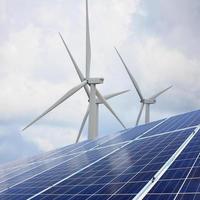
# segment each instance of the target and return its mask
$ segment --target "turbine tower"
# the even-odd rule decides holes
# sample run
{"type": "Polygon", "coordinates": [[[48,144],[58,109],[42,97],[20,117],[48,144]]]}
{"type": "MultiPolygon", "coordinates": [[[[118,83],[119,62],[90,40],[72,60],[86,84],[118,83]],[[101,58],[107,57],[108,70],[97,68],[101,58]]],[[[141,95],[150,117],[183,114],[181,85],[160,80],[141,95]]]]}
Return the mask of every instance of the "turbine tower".
{"type": "MultiPolygon", "coordinates": [[[[89,113],[89,106],[88,104],[87,110],[85,114],[80,128],[76,141],[77,144],[79,140],[83,129],[86,121],[88,117],[89,113]]],[[[96,122],[97,120],[97,132],[98,130],[98,126],[99,110],[99,105],[104,103],[99,99],[96,99],[95,104],[97,112],[96,117],[97,117],[96,122]]],[[[121,92],[120,92],[104,96],[105,99],[107,100],[116,96],[120,95],[129,91],[130,90],[126,90],[121,92]]]]}
{"type": "Polygon", "coordinates": [[[47,114],[74,94],[82,88],[84,88],[89,100],[89,103],[88,108],[83,120],[76,142],[78,142],[82,130],[86,120],[89,114],[88,127],[88,139],[92,140],[97,138],[98,134],[98,105],[103,103],[106,107],[114,116],[123,127],[123,128],[127,128],[125,126],[116,114],[108,103],[107,100],[108,99],[126,92],[128,91],[123,91],[119,93],[112,94],[104,97],[97,89],[96,86],[98,84],[102,84],[104,80],[103,78],[91,78],[90,76],[91,54],[91,47],[90,36],[89,23],[88,4],[88,0],[86,0],[86,68],[85,77],[79,68],[69,49],[60,33],[59,34],[65,47],[74,66],[76,70],[81,81],[82,82],[70,90],[62,97],[48,109],[44,112],[38,117],[24,128],[23,130],[27,129],[29,127],[40,119],[47,114]]]}
{"type": "Polygon", "coordinates": [[[141,107],[136,121],[136,125],[140,124],[139,123],[144,106],[145,106],[145,123],[149,123],[150,121],[150,106],[151,104],[155,104],[156,102],[157,97],[158,97],[165,92],[171,88],[172,86],[169,87],[163,90],[148,98],[144,98],[138,85],[135,79],[128,68],[122,57],[117,49],[115,48],[116,51],[119,57],[127,72],[137,92],[140,99],[141,107]]]}

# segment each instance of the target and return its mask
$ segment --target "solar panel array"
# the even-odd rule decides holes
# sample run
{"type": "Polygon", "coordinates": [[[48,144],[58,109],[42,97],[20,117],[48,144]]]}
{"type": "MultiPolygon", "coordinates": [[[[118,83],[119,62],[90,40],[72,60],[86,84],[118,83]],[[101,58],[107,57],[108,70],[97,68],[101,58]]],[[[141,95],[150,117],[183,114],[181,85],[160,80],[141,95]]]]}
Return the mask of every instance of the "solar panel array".
{"type": "Polygon", "coordinates": [[[71,145],[21,161],[19,161],[0,167],[0,199],[10,200],[15,199],[19,200],[24,199],[48,199],[93,200],[110,199],[108,200],[123,199],[169,199],[200,199],[200,130],[200,111],[191,112],[139,126],[100,138],[94,141],[85,141],[78,144],[71,145]]]}

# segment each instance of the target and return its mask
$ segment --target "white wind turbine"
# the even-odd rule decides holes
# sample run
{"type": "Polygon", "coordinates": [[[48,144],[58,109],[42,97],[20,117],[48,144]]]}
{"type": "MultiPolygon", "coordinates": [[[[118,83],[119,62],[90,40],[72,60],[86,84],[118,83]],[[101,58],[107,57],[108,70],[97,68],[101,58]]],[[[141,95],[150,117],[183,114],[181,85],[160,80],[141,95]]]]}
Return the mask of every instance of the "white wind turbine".
{"type": "Polygon", "coordinates": [[[140,99],[141,107],[136,121],[136,125],[138,125],[140,118],[144,107],[145,105],[145,123],[149,123],[150,121],[150,106],[151,104],[155,104],[156,102],[156,98],[171,88],[172,86],[169,87],[148,98],[144,98],[138,85],[135,79],[129,70],[122,57],[117,49],[115,48],[116,51],[127,72],[136,90],[138,94],[140,99]]]}
{"type": "Polygon", "coordinates": [[[105,96],[105,97],[97,90],[96,85],[98,84],[102,84],[104,79],[102,78],[91,78],[90,75],[91,53],[90,35],[89,26],[88,4],[88,0],[86,0],[86,74],[86,78],[80,70],[68,47],[67,46],[61,34],[59,33],[60,36],[65,47],[74,66],[76,70],[81,81],[81,83],[70,90],[62,97],[48,109],[44,112],[38,117],[24,128],[23,130],[27,129],[29,127],[40,119],[55,108],[66,100],[75,93],[82,88],[84,88],[87,95],[89,99],[89,103],[87,111],[83,119],[79,133],[76,141],[77,143],[79,139],[85,123],[88,116],[89,116],[88,127],[88,139],[92,140],[97,138],[98,134],[98,105],[100,104],[104,104],[107,108],[114,116],[124,128],[126,128],[125,126],[116,114],[106,100],[121,94],[127,92],[128,90],[113,94],[105,96]]]}

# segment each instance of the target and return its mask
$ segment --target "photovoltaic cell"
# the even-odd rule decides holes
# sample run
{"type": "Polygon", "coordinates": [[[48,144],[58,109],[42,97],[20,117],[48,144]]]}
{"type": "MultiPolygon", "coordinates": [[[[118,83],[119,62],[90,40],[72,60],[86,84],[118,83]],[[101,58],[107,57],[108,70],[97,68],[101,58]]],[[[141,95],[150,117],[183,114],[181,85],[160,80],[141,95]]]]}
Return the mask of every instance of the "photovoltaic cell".
{"type": "Polygon", "coordinates": [[[150,131],[142,137],[150,136],[152,135],[161,133],[166,132],[170,132],[176,130],[185,128],[189,127],[196,126],[200,123],[200,110],[195,111],[191,112],[176,116],[172,117],[171,117],[161,124],[157,126],[157,127],[150,131]]]}
{"type": "Polygon", "coordinates": [[[31,177],[34,175],[58,165],[74,157],[78,156],[78,153],[82,153],[80,152],[74,153],[73,151],[82,146],[86,145],[90,142],[88,141],[89,142],[80,143],[79,145],[75,144],[76,145],[71,145],[70,144],[68,148],[62,148],[56,151],[49,153],[46,155],[39,156],[38,159],[31,159],[27,161],[19,164],[14,167],[13,165],[7,169],[3,168],[0,172],[0,191],[4,188],[10,187],[10,186],[15,184],[18,182],[31,177]],[[65,150],[68,149],[68,151],[65,150]]]}
{"type": "Polygon", "coordinates": [[[36,156],[30,159],[27,159],[20,162],[16,163],[15,162],[9,166],[5,166],[0,169],[0,189],[7,188],[12,182],[12,185],[18,182],[28,178],[43,171],[53,167],[66,161],[72,158],[77,156],[79,153],[83,153],[85,151],[96,148],[106,140],[107,141],[111,139],[121,133],[115,133],[115,135],[113,134],[106,137],[101,138],[94,141],[87,141],[72,145],[53,151],[47,153],[36,157],[36,156]],[[2,188],[1,185],[5,185],[2,188]]]}
{"type": "Polygon", "coordinates": [[[170,167],[159,180],[156,184],[151,190],[145,198],[147,200],[161,200],[169,198],[176,199],[199,199],[200,191],[200,135],[200,131],[199,131],[192,140],[187,146],[173,163],[170,167]]]}
{"type": "MultiPolygon", "coordinates": [[[[112,146],[113,147],[108,147],[103,149],[97,150],[89,151],[84,154],[79,154],[79,155],[68,160],[65,160],[63,163],[51,168],[48,167],[50,166],[41,166],[44,167],[41,174],[39,170],[36,173],[32,170],[27,173],[21,175],[10,180],[10,179],[4,182],[0,183],[0,191],[4,190],[6,191],[0,193],[0,198],[1,200],[1,195],[6,194],[10,194],[13,196],[18,190],[17,194],[22,192],[23,191],[25,195],[29,194],[29,197],[37,192],[38,192],[59,181],[77,171],[92,163],[116,149],[116,147],[112,146]],[[28,178],[27,179],[27,174],[33,176],[28,176],[28,178]],[[15,186],[13,185],[18,184],[15,186]],[[23,179],[20,178],[22,177],[23,179]]],[[[16,196],[12,198],[16,200],[16,196]]]]}
{"type": "Polygon", "coordinates": [[[8,164],[6,164],[0,167],[0,179],[1,181],[2,179],[1,175],[2,176],[7,176],[7,174],[17,173],[18,171],[25,170],[27,169],[27,165],[29,169],[32,164],[33,168],[36,164],[40,164],[40,162],[42,162],[47,161],[51,159],[55,159],[65,155],[65,154],[69,155],[70,154],[74,154],[79,152],[86,151],[90,149],[94,148],[94,147],[104,143],[106,141],[110,140],[120,134],[122,133],[118,132],[117,133],[111,134],[107,136],[101,138],[94,141],[89,141],[89,140],[81,142],[77,144],[68,145],[68,146],[57,149],[46,153],[40,154],[36,156],[18,161],[13,162],[8,164]]]}
{"type": "Polygon", "coordinates": [[[88,143],[89,143],[89,141],[85,141],[78,144],[71,145],[55,150],[45,153],[29,158],[18,161],[12,162],[11,164],[7,164],[0,167],[0,180],[4,179],[3,178],[3,176],[8,176],[9,174],[16,173],[19,171],[27,168],[27,166],[30,167],[31,165],[33,166],[38,163],[43,162],[46,160],[52,159],[56,159],[58,157],[65,155],[65,153],[69,154],[72,150],[76,149],[88,143]]]}
{"type": "MultiPolygon", "coordinates": [[[[1,191],[18,183],[22,181],[30,178],[45,171],[65,162],[72,159],[73,158],[79,156],[79,154],[92,149],[103,148],[106,146],[111,145],[115,146],[116,147],[109,147],[112,148],[119,148],[120,145],[116,146],[116,144],[117,143],[112,143],[106,142],[104,141],[109,141],[121,134],[120,131],[119,133],[108,136],[92,141],[83,142],[79,144],[71,145],[69,145],[69,147],[58,149],[60,150],[53,151],[37,158],[31,159],[26,162],[24,162],[22,166],[17,168],[11,169],[6,170],[8,171],[3,171],[2,175],[0,175],[1,179],[0,180],[0,191],[1,191]],[[105,145],[103,144],[106,143],[105,145]]],[[[152,127],[161,121],[150,123],[149,123],[146,128],[144,125],[140,127],[140,126],[133,128],[132,133],[135,137],[147,130],[147,129],[152,127]]]]}
{"type": "Polygon", "coordinates": [[[154,175],[161,167],[172,155],[191,133],[194,129],[187,129],[189,130],[180,131],[175,133],[138,140],[131,143],[122,149],[109,156],[66,180],[44,192],[35,198],[44,199],[52,199],[56,198],[77,199],[118,199],[121,195],[125,198],[133,198],[154,175]]]}
{"type": "MultiPolygon", "coordinates": [[[[200,122],[200,111],[195,111],[189,113],[150,123],[103,137],[94,141],[85,141],[78,144],[71,145],[43,154],[9,164],[0,167],[0,199],[7,200],[18,199],[65,199],[76,200],[87,199],[91,200],[106,199],[116,200],[125,199],[133,199],[144,187],[149,181],[152,181],[154,176],[172,156],[188,137],[200,122]]],[[[200,170],[200,160],[199,155],[200,149],[199,145],[200,135],[198,132],[192,140],[171,165],[146,196],[145,199],[200,199],[200,182],[199,178],[200,170]]]]}
{"type": "Polygon", "coordinates": [[[119,143],[135,139],[136,138],[144,133],[150,129],[154,127],[163,121],[164,120],[160,120],[158,121],[153,122],[143,125],[137,126],[126,131],[122,134],[121,134],[115,138],[106,142],[100,146],[112,145],[111,144],[119,143]]]}

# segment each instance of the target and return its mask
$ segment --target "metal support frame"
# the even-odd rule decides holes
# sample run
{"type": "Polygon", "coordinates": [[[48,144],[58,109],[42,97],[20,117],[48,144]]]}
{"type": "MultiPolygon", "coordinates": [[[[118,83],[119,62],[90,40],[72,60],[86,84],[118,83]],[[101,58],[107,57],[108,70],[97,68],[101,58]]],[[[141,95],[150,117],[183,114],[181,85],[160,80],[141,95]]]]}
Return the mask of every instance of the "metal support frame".
{"type": "Polygon", "coordinates": [[[172,164],[185,148],[197,133],[200,129],[200,126],[197,126],[195,130],[192,131],[192,132],[182,144],[176,151],[168,160],[160,169],[154,176],[140,191],[133,199],[134,200],[142,200],[148,193],[159,180],[162,176],[168,169],[172,164]]]}

